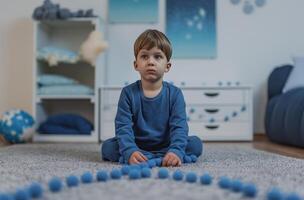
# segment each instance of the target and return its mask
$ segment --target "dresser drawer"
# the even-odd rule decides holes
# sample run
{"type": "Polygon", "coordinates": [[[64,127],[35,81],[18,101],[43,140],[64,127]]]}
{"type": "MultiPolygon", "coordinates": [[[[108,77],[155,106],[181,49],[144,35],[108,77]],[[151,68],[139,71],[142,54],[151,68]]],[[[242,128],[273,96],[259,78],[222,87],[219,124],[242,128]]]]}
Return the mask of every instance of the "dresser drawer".
{"type": "Polygon", "coordinates": [[[188,123],[189,127],[189,135],[195,135],[205,141],[224,141],[228,140],[233,141],[248,140],[252,140],[252,128],[250,123],[243,123],[239,122],[231,123],[217,123],[219,124],[214,123],[214,124],[207,123],[191,122],[193,123],[188,123]]]}
{"type": "Polygon", "coordinates": [[[198,121],[205,122],[218,122],[243,121],[248,121],[249,119],[249,113],[248,109],[246,105],[233,105],[229,106],[217,105],[212,106],[196,105],[187,105],[186,108],[187,118],[188,116],[189,121],[193,121],[198,122],[198,121]]]}
{"type": "Polygon", "coordinates": [[[185,89],[182,91],[186,102],[186,104],[224,104],[222,103],[229,104],[243,104],[244,102],[244,91],[242,90],[216,90],[218,89],[210,90],[195,90],[185,89]]]}

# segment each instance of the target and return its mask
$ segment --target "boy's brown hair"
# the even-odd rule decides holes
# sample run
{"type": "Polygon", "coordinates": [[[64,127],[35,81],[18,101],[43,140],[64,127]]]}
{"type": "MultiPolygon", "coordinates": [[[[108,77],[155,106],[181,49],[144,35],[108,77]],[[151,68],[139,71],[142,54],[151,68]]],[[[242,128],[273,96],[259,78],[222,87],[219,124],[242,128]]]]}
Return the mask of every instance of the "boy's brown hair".
{"type": "Polygon", "coordinates": [[[153,29],[148,29],[139,35],[134,44],[134,51],[135,59],[136,59],[138,54],[141,49],[145,49],[149,50],[155,47],[159,48],[162,52],[163,51],[168,61],[169,61],[172,55],[172,51],[171,44],[168,38],[161,32],[157,30],[153,29]]]}

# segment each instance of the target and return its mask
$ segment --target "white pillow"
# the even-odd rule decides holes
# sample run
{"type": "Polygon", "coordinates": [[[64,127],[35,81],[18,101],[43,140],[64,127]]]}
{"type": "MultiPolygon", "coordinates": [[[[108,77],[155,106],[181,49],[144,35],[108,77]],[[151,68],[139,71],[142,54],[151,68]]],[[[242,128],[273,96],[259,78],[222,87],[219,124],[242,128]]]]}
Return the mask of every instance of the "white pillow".
{"type": "Polygon", "coordinates": [[[295,88],[304,87],[304,57],[295,57],[293,58],[294,66],[287,80],[283,89],[283,93],[284,93],[290,90],[295,88]]]}

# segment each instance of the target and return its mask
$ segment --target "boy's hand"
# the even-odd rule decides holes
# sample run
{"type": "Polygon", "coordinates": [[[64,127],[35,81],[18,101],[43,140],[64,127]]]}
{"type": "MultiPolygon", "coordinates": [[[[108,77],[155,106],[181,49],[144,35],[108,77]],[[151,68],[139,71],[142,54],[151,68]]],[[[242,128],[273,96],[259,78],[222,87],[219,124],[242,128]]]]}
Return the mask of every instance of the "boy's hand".
{"type": "Polygon", "coordinates": [[[137,151],[136,151],[132,153],[129,159],[129,164],[138,164],[142,162],[144,162],[148,160],[141,152],[137,151]]]}
{"type": "Polygon", "coordinates": [[[175,154],[172,152],[168,152],[163,159],[162,164],[162,166],[167,166],[165,167],[174,166],[172,167],[177,166],[181,166],[181,161],[179,157],[175,154]]]}

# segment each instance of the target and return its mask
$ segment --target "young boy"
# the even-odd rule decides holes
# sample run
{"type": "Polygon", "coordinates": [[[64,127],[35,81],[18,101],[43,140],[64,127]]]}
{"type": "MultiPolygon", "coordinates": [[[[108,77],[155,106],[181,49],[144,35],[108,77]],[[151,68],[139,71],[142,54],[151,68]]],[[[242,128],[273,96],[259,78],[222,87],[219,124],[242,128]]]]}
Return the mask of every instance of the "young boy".
{"type": "Polygon", "coordinates": [[[102,146],[102,156],[103,160],[132,164],[138,164],[152,158],[163,157],[162,162],[162,166],[179,166],[183,163],[185,155],[194,155],[198,157],[202,154],[202,142],[197,136],[188,136],[188,127],[186,118],[185,105],[183,95],[180,89],[162,80],[165,73],[169,72],[171,65],[170,60],[172,53],[171,44],[167,37],[161,32],[157,30],[145,30],[136,40],[134,46],[135,61],[134,62],[134,69],[139,72],[141,79],[123,88],[120,97],[115,122],[116,137],[106,140],[102,146]]]}

